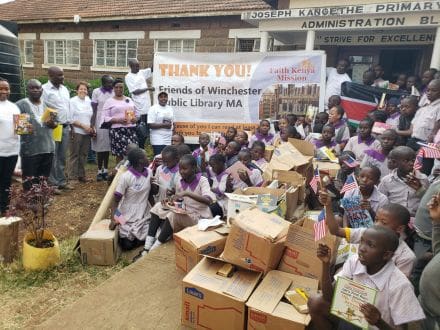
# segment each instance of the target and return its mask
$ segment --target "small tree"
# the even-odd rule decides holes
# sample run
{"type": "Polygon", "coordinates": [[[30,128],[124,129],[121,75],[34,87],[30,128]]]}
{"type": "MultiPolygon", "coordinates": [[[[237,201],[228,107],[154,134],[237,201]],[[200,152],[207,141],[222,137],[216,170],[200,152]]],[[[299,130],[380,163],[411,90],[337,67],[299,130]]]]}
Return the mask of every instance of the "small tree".
{"type": "Polygon", "coordinates": [[[24,186],[29,187],[29,189],[24,189],[18,186],[13,186],[10,191],[10,203],[8,215],[21,217],[27,230],[33,234],[34,240],[28,243],[38,248],[53,246],[47,243],[43,238],[44,231],[46,228],[46,217],[48,204],[54,193],[55,188],[49,185],[46,177],[40,177],[38,178],[30,177],[25,179],[24,186]]]}

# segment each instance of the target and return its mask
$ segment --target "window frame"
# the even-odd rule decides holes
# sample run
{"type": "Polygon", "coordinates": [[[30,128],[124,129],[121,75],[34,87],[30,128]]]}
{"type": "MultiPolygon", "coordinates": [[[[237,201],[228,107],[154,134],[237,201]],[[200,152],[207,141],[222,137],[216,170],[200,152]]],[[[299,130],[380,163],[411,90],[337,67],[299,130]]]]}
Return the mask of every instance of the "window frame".
{"type": "Polygon", "coordinates": [[[44,39],[44,60],[43,67],[57,66],[68,69],[75,69],[79,70],[81,63],[81,40],[77,39],[44,39]],[[63,59],[62,63],[57,62],[57,52],[59,52],[60,48],[62,49],[62,55],[63,59]],[[72,58],[78,58],[78,63],[68,62],[69,57],[72,58]],[[49,45],[51,42],[53,45],[53,54],[50,54],[49,53],[49,45]],[[74,48],[77,48],[77,56],[74,56],[74,48]],[[49,62],[50,55],[53,57],[53,62],[49,62]],[[62,43],[62,47],[57,46],[57,43],[62,43]],[[77,42],[77,46],[72,44],[77,42]]]}
{"type": "Polygon", "coordinates": [[[160,39],[155,39],[154,42],[154,50],[155,52],[159,52],[159,45],[157,45],[161,42],[167,42],[167,50],[160,50],[160,52],[168,52],[187,53],[185,52],[191,53],[195,52],[196,46],[196,40],[198,39],[191,38],[177,39],[173,39],[175,38],[169,39],[162,38],[160,39]],[[193,41],[192,50],[190,51],[184,51],[185,48],[184,43],[184,42],[193,41]],[[177,42],[181,43],[180,44],[179,49],[180,47],[180,51],[171,51],[171,44],[177,42]]]}
{"type": "Polygon", "coordinates": [[[107,70],[113,70],[119,72],[123,72],[127,71],[128,63],[129,59],[133,58],[137,58],[138,54],[139,43],[139,39],[135,38],[130,39],[93,39],[93,70],[98,70],[102,71],[107,70]],[[125,64],[122,66],[118,65],[118,55],[119,45],[117,44],[125,42],[125,64]],[[109,50],[108,43],[110,42],[114,42],[114,65],[108,65],[108,48],[109,50]],[[98,43],[104,43],[104,55],[102,58],[105,60],[103,65],[98,64],[98,43]],[[129,46],[129,42],[135,42],[136,44],[135,48],[129,46]],[[130,56],[129,52],[134,50],[135,52],[134,56],[130,56]]]}

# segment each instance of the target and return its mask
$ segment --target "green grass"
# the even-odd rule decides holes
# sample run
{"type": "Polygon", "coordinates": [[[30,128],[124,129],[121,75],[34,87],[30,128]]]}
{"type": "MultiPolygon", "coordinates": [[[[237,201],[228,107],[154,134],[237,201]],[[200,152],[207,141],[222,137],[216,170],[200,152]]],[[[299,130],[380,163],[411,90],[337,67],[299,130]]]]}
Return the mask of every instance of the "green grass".
{"type": "Polygon", "coordinates": [[[91,281],[107,278],[111,274],[120,270],[129,264],[128,260],[122,259],[115,266],[107,267],[83,265],[80,260],[79,255],[76,251],[73,251],[74,246],[77,241],[78,237],[73,237],[60,242],[61,258],[61,263],[58,265],[49,269],[41,271],[28,271],[24,270],[20,259],[9,265],[0,265],[0,293],[4,293],[24,290],[28,288],[42,287],[47,285],[54,286],[63,285],[63,282],[79,275],[86,278],[91,281]]]}

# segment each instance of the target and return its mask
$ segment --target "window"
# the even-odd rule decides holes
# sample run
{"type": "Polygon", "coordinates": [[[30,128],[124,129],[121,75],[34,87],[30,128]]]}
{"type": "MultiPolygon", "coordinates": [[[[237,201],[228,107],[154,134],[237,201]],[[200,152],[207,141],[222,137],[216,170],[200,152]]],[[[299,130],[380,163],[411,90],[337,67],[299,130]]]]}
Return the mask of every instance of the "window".
{"type": "Polygon", "coordinates": [[[194,39],[157,39],[159,40],[155,40],[155,51],[158,52],[194,52],[195,50],[195,45],[196,43],[194,39]]]}
{"type": "Polygon", "coordinates": [[[237,52],[258,52],[260,49],[260,40],[259,38],[251,39],[238,38],[236,39],[235,50],[237,52]]]}
{"type": "Polygon", "coordinates": [[[80,62],[80,40],[45,40],[45,59],[44,63],[48,65],[74,66],[79,66],[80,62]]]}
{"type": "Polygon", "coordinates": [[[137,51],[138,43],[137,38],[133,40],[94,40],[94,67],[99,67],[126,68],[128,64],[128,60],[132,58],[137,58],[137,51]]]}
{"type": "Polygon", "coordinates": [[[23,44],[22,48],[21,55],[22,64],[27,65],[33,65],[33,40],[23,40],[23,44]]]}

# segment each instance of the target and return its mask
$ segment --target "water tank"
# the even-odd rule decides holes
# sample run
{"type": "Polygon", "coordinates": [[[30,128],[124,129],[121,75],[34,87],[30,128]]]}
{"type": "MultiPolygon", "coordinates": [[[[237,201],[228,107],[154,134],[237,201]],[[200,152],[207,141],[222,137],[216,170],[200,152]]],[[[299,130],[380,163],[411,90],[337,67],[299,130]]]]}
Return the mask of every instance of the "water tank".
{"type": "Polygon", "coordinates": [[[0,25],[0,76],[8,81],[11,87],[11,91],[10,100],[14,102],[18,101],[21,97],[21,73],[20,60],[19,41],[16,35],[11,32],[6,28],[2,25],[0,25]]]}

